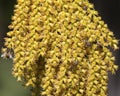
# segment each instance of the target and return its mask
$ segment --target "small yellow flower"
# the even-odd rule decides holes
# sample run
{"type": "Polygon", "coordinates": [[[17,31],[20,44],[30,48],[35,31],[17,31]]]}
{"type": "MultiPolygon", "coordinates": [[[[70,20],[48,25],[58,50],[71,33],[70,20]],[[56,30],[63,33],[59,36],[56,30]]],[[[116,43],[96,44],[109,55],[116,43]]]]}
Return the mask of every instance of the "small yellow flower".
{"type": "Polygon", "coordinates": [[[2,57],[7,56],[9,52],[8,49],[13,50],[14,55],[13,57],[10,53],[9,56],[12,56],[14,64],[12,73],[16,77],[18,81],[25,81],[25,85],[33,88],[32,92],[33,96],[39,95],[44,96],[85,96],[83,95],[90,96],[107,96],[107,81],[108,79],[107,72],[110,71],[113,73],[117,70],[118,66],[114,64],[115,58],[107,47],[112,47],[114,50],[118,49],[118,41],[114,36],[113,32],[110,31],[107,26],[98,14],[98,12],[94,10],[94,5],[90,4],[88,0],[17,0],[17,3],[15,7],[14,14],[12,18],[12,22],[9,27],[10,31],[7,33],[7,37],[5,39],[5,48],[2,49],[3,54],[2,57]]]}

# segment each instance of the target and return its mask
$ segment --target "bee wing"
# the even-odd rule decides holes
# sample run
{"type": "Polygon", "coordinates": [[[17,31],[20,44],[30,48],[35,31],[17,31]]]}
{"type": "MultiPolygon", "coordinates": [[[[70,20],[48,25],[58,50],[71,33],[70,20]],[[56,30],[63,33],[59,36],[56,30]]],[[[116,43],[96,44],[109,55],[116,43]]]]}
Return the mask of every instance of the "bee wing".
{"type": "Polygon", "coordinates": [[[2,56],[0,57],[4,58],[5,57],[5,53],[4,53],[0,55],[2,56]]]}

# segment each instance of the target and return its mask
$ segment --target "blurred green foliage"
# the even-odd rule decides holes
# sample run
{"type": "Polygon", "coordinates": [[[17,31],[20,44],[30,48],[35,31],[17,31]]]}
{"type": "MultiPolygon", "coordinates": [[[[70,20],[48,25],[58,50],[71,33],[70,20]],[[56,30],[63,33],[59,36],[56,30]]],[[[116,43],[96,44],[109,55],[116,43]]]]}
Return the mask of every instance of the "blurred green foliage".
{"type": "Polygon", "coordinates": [[[16,81],[16,79],[12,76],[11,72],[12,74],[12,63],[13,65],[12,60],[8,59],[4,59],[0,58],[0,96],[30,96],[29,93],[29,89],[24,87],[23,85],[22,87],[22,84],[16,81]]]}

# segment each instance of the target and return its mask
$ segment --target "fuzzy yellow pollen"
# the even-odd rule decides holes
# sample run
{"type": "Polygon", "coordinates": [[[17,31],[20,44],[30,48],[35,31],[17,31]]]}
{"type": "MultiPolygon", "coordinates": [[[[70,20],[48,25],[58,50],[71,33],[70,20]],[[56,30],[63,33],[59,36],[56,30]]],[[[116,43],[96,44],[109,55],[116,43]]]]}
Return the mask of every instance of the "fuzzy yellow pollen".
{"type": "Polygon", "coordinates": [[[13,70],[12,74],[17,78],[17,81],[24,81],[26,87],[30,86],[33,90],[32,91],[32,96],[107,96],[107,90],[108,73],[109,71],[113,73],[118,69],[118,66],[114,64],[115,58],[109,48],[110,47],[114,49],[114,50],[118,49],[118,40],[114,36],[113,32],[109,30],[107,25],[98,14],[98,12],[94,10],[94,5],[87,0],[18,0],[14,10],[14,15],[11,19],[13,20],[9,26],[10,31],[7,33],[7,37],[5,39],[5,48],[2,49],[2,53],[3,53],[1,57],[8,58],[12,58],[14,63],[13,70]]]}

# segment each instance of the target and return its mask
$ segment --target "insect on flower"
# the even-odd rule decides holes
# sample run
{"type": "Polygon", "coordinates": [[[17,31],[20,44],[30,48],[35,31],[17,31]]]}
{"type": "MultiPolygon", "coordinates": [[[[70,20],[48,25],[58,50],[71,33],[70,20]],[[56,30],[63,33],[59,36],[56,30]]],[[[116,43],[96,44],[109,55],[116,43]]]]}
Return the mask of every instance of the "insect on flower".
{"type": "Polygon", "coordinates": [[[12,50],[8,49],[3,49],[2,52],[1,57],[5,59],[5,58],[8,59],[8,58],[13,59],[13,54],[12,50]]]}

